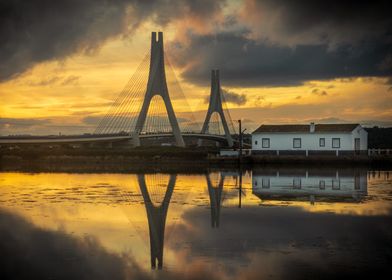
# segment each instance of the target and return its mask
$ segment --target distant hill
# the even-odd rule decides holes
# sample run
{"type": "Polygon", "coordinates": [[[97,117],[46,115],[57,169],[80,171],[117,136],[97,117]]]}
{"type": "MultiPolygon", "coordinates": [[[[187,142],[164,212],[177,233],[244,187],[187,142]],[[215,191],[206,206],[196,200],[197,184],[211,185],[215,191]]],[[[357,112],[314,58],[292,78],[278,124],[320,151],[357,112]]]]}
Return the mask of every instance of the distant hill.
{"type": "Polygon", "coordinates": [[[392,127],[384,128],[377,127],[373,127],[371,128],[365,128],[368,133],[368,148],[370,149],[374,148],[387,149],[392,149],[392,127]]]}

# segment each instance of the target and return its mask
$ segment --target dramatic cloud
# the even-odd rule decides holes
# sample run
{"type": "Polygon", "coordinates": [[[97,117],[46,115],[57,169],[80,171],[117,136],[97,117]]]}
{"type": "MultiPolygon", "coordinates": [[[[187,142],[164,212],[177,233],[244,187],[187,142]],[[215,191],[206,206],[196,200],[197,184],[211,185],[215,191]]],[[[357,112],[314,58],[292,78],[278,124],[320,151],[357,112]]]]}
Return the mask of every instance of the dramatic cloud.
{"type": "Polygon", "coordinates": [[[392,75],[392,68],[383,69],[379,67],[392,48],[392,42],[384,41],[359,43],[355,46],[349,45],[342,45],[330,51],[328,44],[298,45],[294,48],[288,46],[272,45],[266,42],[259,42],[249,38],[249,30],[241,30],[234,32],[219,32],[215,34],[200,35],[194,34],[190,36],[190,42],[186,45],[176,44],[178,49],[176,63],[184,69],[183,76],[193,83],[206,85],[208,81],[208,74],[210,69],[219,68],[221,73],[222,84],[236,86],[282,86],[299,85],[309,80],[322,80],[338,78],[346,78],[362,76],[370,77],[377,76],[385,77],[392,75]]]}
{"type": "Polygon", "coordinates": [[[239,94],[232,91],[226,90],[227,89],[222,89],[225,102],[239,105],[243,105],[246,104],[247,100],[247,98],[245,94],[239,94]]]}
{"type": "Polygon", "coordinates": [[[339,1],[335,0],[326,2],[303,0],[298,1],[280,0],[244,0],[240,9],[227,16],[226,20],[217,27],[215,31],[208,34],[188,33],[189,39],[184,45],[180,41],[173,43],[177,48],[176,64],[184,69],[184,77],[195,84],[206,84],[209,69],[220,68],[225,84],[237,86],[283,86],[298,85],[310,80],[322,80],[338,78],[363,77],[386,77],[392,75],[392,20],[389,10],[389,1],[339,1]]]}
{"type": "MultiPolygon", "coordinates": [[[[228,103],[239,105],[243,105],[246,104],[247,100],[247,98],[245,94],[239,94],[229,90],[225,89],[222,88],[222,92],[223,96],[225,102],[228,103]]],[[[210,96],[206,96],[204,100],[204,101],[207,105],[209,102],[210,96]]]]}
{"type": "Polygon", "coordinates": [[[74,0],[55,1],[41,0],[19,1],[4,0],[0,5],[0,35],[1,39],[0,48],[0,82],[16,76],[38,63],[54,59],[63,59],[77,52],[91,53],[97,50],[105,41],[120,34],[129,35],[146,20],[150,19],[163,26],[176,18],[182,18],[187,16],[199,19],[210,16],[219,10],[223,1],[214,1],[214,4],[209,4],[207,0],[194,2],[190,0],[186,1],[173,0],[163,1],[119,0],[112,1],[100,0],[86,0],[82,1],[74,0]]]}
{"type": "Polygon", "coordinates": [[[184,68],[183,76],[190,82],[205,85],[211,68],[220,68],[226,84],[246,86],[298,85],[304,81],[363,76],[392,76],[392,19],[390,15],[388,1],[332,1],[325,2],[304,0],[300,1],[278,0],[245,0],[241,2],[238,9],[226,13],[224,21],[222,14],[226,0],[214,1],[203,0],[199,1],[159,0],[150,1],[132,0],[118,0],[114,1],[96,0],[78,1],[74,0],[56,1],[39,0],[23,1],[7,1],[0,3],[0,35],[2,39],[0,46],[0,82],[16,76],[38,63],[55,59],[63,59],[75,53],[93,53],[105,42],[114,37],[122,35],[130,35],[144,22],[151,21],[164,28],[168,23],[175,22],[177,26],[178,40],[172,43],[169,49],[175,56],[175,64],[184,68]]]}
{"type": "Polygon", "coordinates": [[[345,1],[334,0],[328,1],[321,1],[301,0],[297,1],[283,0],[245,0],[241,13],[241,21],[246,23],[252,27],[252,36],[262,39],[266,39],[274,43],[285,45],[313,44],[326,43],[333,47],[340,44],[354,44],[364,41],[383,38],[387,40],[391,40],[392,24],[392,19],[390,15],[390,1],[386,0],[378,0],[374,1],[370,0],[360,1],[351,0],[345,1]]]}

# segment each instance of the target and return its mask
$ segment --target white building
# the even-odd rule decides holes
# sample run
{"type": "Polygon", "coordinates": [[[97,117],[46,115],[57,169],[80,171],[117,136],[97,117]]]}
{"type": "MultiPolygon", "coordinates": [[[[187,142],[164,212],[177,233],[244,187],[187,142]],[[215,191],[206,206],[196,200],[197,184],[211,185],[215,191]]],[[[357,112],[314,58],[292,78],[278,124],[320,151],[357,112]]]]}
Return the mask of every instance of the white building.
{"type": "Polygon", "coordinates": [[[354,151],[358,152],[367,150],[367,141],[368,133],[360,124],[316,124],[312,123],[309,125],[262,125],[252,133],[252,153],[275,153],[279,154],[279,151],[284,151],[305,153],[324,152],[330,151],[338,154],[341,151],[354,151]]]}

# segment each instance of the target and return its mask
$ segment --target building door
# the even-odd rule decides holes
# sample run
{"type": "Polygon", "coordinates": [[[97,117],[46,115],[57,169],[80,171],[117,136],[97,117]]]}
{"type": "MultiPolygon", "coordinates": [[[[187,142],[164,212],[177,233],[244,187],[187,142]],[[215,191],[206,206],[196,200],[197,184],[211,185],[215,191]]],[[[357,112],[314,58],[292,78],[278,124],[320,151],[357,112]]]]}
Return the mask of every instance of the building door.
{"type": "Polygon", "coordinates": [[[356,154],[359,154],[360,148],[360,138],[355,138],[355,142],[354,144],[355,148],[354,146],[356,154]]]}

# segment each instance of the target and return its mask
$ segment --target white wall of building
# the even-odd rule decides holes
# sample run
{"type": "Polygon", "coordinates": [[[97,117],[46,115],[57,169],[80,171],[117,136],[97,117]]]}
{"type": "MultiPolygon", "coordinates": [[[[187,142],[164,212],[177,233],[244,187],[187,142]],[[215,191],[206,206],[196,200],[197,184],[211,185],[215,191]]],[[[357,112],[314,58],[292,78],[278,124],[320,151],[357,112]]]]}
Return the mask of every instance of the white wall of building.
{"type": "Polygon", "coordinates": [[[355,138],[360,138],[360,150],[367,150],[367,132],[360,126],[359,126],[351,132],[325,133],[318,132],[310,133],[260,133],[262,132],[252,134],[252,150],[322,150],[326,151],[345,150],[355,150],[355,138]],[[301,138],[301,148],[293,148],[293,138],[301,138]],[[340,148],[332,148],[332,138],[340,138],[340,148]],[[262,148],[262,138],[269,138],[270,144],[268,148],[262,148]],[[325,147],[320,146],[320,138],[325,138],[325,147]]]}

